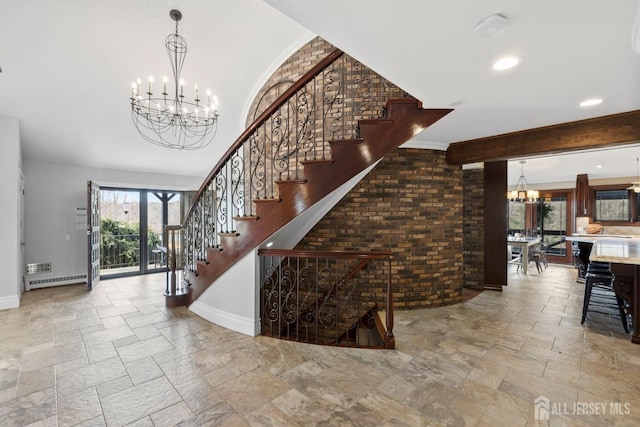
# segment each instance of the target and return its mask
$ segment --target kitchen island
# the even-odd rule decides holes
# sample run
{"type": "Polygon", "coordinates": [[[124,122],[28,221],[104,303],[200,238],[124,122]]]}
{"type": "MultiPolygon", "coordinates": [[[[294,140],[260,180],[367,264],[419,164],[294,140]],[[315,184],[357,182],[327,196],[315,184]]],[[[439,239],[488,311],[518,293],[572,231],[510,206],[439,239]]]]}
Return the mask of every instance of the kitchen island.
{"type": "Polygon", "coordinates": [[[640,238],[627,236],[586,235],[566,237],[566,241],[575,241],[585,243],[592,243],[592,247],[588,257],[589,261],[611,262],[612,270],[616,277],[614,288],[615,292],[629,304],[632,320],[633,331],[631,337],[633,343],[640,344],[640,250],[640,238]]]}

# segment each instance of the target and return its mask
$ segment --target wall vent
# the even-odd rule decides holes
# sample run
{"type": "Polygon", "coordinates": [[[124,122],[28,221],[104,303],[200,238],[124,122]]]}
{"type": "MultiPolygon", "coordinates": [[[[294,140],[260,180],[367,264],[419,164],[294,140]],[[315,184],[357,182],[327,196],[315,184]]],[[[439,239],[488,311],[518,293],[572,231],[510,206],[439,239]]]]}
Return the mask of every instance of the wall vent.
{"type": "Polygon", "coordinates": [[[39,273],[51,272],[51,262],[48,262],[44,263],[34,263],[26,264],[26,273],[27,275],[39,273]]]}
{"type": "Polygon", "coordinates": [[[29,291],[33,289],[64,285],[71,284],[86,283],[87,279],[87,274],[77,274],[75,275],[69,275],[54,277],[32,279],[28,278],[25,278],[25,291],[29,291]]]}

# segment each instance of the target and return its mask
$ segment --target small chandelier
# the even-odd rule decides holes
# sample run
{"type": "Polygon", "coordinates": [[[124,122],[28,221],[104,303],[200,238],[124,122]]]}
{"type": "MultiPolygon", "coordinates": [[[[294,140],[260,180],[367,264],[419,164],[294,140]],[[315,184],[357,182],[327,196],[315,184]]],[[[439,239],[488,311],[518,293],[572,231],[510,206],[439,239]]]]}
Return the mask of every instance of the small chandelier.
{"type": "Polygon", "coordinates": [[[628,190],[632,190],[636,193],[640,193],[640,182],[639,163],[640,159],[638,157],[636,160],[636,173],[637,171],[636,177],[636,181],[631,183],[631,186],[626,189],[628,190]]]}
{"type": "Polygon", "coordinates": [[[539,198],[539,192],[536,190],[529,190],[527,181],[524,176],[523,167],[527,160],[520,160],[519,162],[521,165],[521,174],[517,182],[516,186],[516,190],[507,193],[507,197],[510,202],[531,203],[537,203],[539,198]]]}
{"type": "Polygon", "coordinates": [[[141,92],[141,80],[137,79],[131,86],[131,111],[134,124],[142,137],[150,143],[168,148],[184,150],[194,150],[207,146],[213,139],[217,130],[218,114],[218,100],[208,89],[206,93],[206,100],[201,100],[197,84],[194,88],[194,101],[187,100],[184,94],[184,81],[179,79],[187,50],[186,39],[178,34],[178,23],[183,16],[179,10],[171,10],[169,14],[171,18],[175,23],[175,33],[168,35],[165,44],[171,63],[173,74],[173,87],[170,94],[167,87],[168,79],[164,76],[163,81],[162,92],[158,94],[153,92],[153,75],[148,78],[148,89],[146,93],[141,92]]]}

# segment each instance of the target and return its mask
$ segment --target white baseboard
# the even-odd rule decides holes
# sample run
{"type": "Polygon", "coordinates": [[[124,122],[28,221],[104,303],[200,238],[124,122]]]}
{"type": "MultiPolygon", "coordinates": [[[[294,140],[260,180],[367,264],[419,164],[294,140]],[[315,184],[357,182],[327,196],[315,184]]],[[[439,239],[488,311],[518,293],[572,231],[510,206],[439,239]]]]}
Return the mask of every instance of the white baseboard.
{"type": "Polygon", "coordinates": [[[211,307],[199,301],[195,301],[188,307],[192,312],[212,323],[243,334],[251,336],[257,336],[260,332],[260,320],[241,316],[211,307]]]}
{"type": "Polygon", "coordinates": [[[15,296],[0,297],[0,310],[3,310],[15,308],[19,308],[20,304],[20,297],[17,295],[13,295],[15,296]]]}

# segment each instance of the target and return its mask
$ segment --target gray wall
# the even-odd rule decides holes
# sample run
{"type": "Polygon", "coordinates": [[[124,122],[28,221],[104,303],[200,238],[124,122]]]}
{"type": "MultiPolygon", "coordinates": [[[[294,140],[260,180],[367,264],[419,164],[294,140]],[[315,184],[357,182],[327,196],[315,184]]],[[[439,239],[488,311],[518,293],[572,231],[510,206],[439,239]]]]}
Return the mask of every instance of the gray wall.
{"type": "Polygon", "coordinates": [[[78,166],[36,161],[25,159],[24,167],[25,181],[25,263],[52,262],[52,273],[42,273],[37,278],[56,277],[64,275],[87,274],[87,244],[86,227],[80,230],[76,230],[76,208],[86,208],[86,190],[87,180],[92,180],[101,185],[118,186],[129,188],[140,188],[186,190],[198,189],[204,177],[197,177],[153,174],[78,166]]]}
{"type": "Polygon", "coordinates": [[[2,154],[0,158],[0,195],[2,202],[2,209],[0,209],[0,254],[0,264],[4,279],[0,281],[0,309],[17,307],[19,303],[22,273],[19,266],[21,262],[20,251],[20,171],[22,160],[19,126],[18,119],[0,115],[0,144],[2,148],[2,154]]]}

